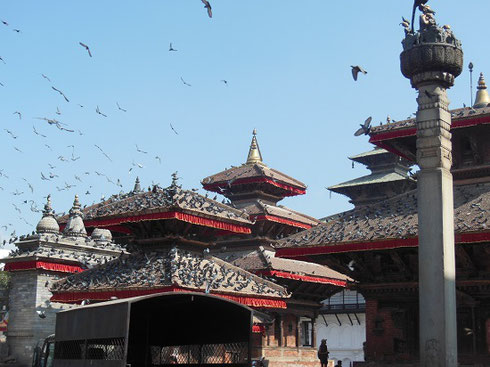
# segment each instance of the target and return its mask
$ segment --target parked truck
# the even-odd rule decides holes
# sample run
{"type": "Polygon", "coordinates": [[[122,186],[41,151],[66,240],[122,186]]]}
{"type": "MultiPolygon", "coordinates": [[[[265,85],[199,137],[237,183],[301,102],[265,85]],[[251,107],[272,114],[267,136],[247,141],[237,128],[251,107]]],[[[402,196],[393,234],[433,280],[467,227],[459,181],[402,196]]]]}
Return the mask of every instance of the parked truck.
{"type": "Polygon", "coordinates": [[[58,313],[56,319],[56,332],[44,340],[35,353],[32,367],[77,367],[81,366],[120,367],[166,366],[174,365],[189,366],[200,366],[223,365],[234,367],[247,367],[263,365],[263,361],[252,361],[251,355],[252,325],[255,311],[238,303],[207,294],[188,292],[173,292],[118,300],[83,306],[58,313]]]}

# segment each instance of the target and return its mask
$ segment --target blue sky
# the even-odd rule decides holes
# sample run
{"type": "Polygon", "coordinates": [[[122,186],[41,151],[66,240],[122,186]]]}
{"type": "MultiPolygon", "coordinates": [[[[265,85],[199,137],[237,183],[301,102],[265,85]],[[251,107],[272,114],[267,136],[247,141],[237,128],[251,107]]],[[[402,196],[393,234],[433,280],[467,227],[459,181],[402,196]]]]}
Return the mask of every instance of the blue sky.
{"type": "MultiPolygon", "coordinates": [[[[77,192],[83,205],[88,205],[121,190],[130,191],[138,174],[144,187],[154,182],[166,187],[172,172],[177,171],[185,189],[200,187],[199,179],[245,161],[253,128],[258,129],[258,138],[265,163],[306,183],[309,189],[305,196],[287,199],[282,204],[316,217],[321,217],[351,208],[346,197],[327,192],[325,187],[368,173],[362,166],[352,167],[346,157],[371,149],[366,137],[354,138],[353,133],[369,115],[377,123],[389,115],[396,120],[404,119],[416,110],[415,93],[398,69],[402,35],[401,15],[409,19],[412,1],[397,0],[304,1],[251,0],[244,2],[221,0],[212,1],[214,16],[209,20],[200,0],[86,1],[49,1],[17,0],[0,2],[0,19],[9,23],[0,27],[0,76],[0,138],[1,172],[7,176],[0,177],[0,225],[12,223],[7,232],[27,233],[33,230],[41,215],[30,210],[30,199],[42,207],[46,195],[51,193],[54,209],[58,212],[68,211],[77,192]],[[351,79],[350,65],[360,64],[369,72],[356,82],[351,79]],[[36,117],[55,118],[76,132],[64,132],[36,117]],[[41,172],[58,176],[49,181],[41,180],[41,172]],[[79,42],[89,45],[93,56],[89,57],[79,42]],[[64,92],[71,102],[66,102],[51,86],[64,92]],[[120,180],[122,189],[94,171],[104,174],[115,183],[120,180]],[[108,160],[94,145],[101,147],[113,160],[108,160]],[[168,52],[170,41],[177,52],[168,52]],[[33,126],[46,137],[34,134],[33,126]],[[97,106],[107,117],[95,113],[97,106]],[[135,144],[149,154],[137,152],[135,144]],[[24,178],[34,187],[32,193],[24,178]],[[193,86],[184,86],[181,78],[193,86]],[[117,103],[128,112],[118,110],[117,103]],[[66,184],[72,188],[60,191],[66,184]]],[[[490,1],[466,0],[464,10],[456,0],[434,0],[429,3],[437,12],[436,19],[441,24],[449,24],[463,44],[466,66],[471,60],[475,66],[474,85],[480,71],[489,72],[486,15],[490,13],[490,1]]],[[[470,102],[469,74],[466,68],[449,94],[454,109],[470,102]]],[[[0,236],[6,235],[3,227],[0,236]]]]}

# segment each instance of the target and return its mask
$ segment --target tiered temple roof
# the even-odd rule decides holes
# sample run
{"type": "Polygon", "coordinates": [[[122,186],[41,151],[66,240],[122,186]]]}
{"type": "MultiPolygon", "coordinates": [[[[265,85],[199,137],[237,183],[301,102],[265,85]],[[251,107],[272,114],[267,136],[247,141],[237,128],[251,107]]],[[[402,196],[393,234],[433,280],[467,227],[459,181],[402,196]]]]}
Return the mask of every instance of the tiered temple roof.
{"type": "Polygon", "coordinates": [[[52,300],[67,302],[80,302],[85,299],[92,300],[105,300],[115,296],[123,298],[154,293],[173,291],[204,291],[233,299],[245,304],[256,307],[263,307],[284,308],[285,304],[282,299],[290,297],[285,289],[274,283],[261,278],[215,257],[200,253],[180,249],[174,247],[157,251],[140,251],[133,253],[129,256],[123,256],[103,266],[99,266],[72,277],[60,281],[54,284],[51,289],[54,294],[52,300]]]}
{"type": "Polygon", "coordinates": [[[177,291],[196,291],[213,293],[253,307],[266,308],[286,308],[285,299],[290,297],[283,287],[261,278],[220,259],[210,256],[208,247],[212,247],[214,238],[232,234],[250,235],[252,223],[246,212],[215,201],[191,191],[184,190],[177,184],[175,173],[172,184],[165,189],[155,186],[150,191],[141,191],[138,179],[133,191],[127,194],[114,196],[102,203],[85,208],[82,215],[78,207],[70,212],[70,217],[60,219],[67,222],[66,228],[76,214],[80,218],[85,217],[85,224],[89,227],[102,227],[128,234],[127,241],[133,245],[135,251],[128,255],[121,253],[116,260],[97,266],[78,275],[65,278],[52,286],[53,301],[78,303],[86,299],[96,301],[162,292],[177,291]]]}
{"type": "Polygon", "coordinates": [[[275,251],[267,250],[262,247],[257,249],[228,253],[216,254],[227,261],[232,263],[237,266],[264,277],[273,278],[277,281],[286,286],[291,293],[292,297],[298,299],[307,299],[319,302],[327,298],[338,291],[340,287],[346,287],[348,282],[352,282],[351,278],[343,274],[324,266],[304,261],[279,258],[275,256],[275,251]],[[303,291],[306,288],[310,288],[308,292],[303,291]]]}
{"type": "Polygon", "coordinates": [[[232,201],[249,198],[253,195],[253,197],[259,197],[265,200],[276,202],[288,196],[302,195],[306,193],[306,186],[301,182],[279,171],[268,167],[262,160],[262,158],[256,137],[256,132],[254,129],[252,141],[246,163],[240,166],[231,168],[203,179],[201,182],[205,190],[217,192],[227,197],[232,201]]]}
{"type": "Polygon", "coordinates": [[[355,206],[364,205],[376,202],[410,190],[416,188],[416,181],[408,175],[412,163],[385,150],[386,149],[376,148],[368,152],[349,157],[353,162],[357,162],[367,166],[371,174],[329,187],[329,190],[348,196],[350,200],[355,206]]]}
{"type": "MultiPolygon", "coordinates": [[[[418,222],[416,189],[406,193],[372,205],[351,210],[337,215],[331,220],[316,227],[281,240],[276,247],[279,256],[293,257],[365,250],[378,250],[390,248],[409,247],[417,246],[418,222]]],[[[456,242],[461,243],[477,242],[485,239],[490,240],[490,225],[487,221],[487,217],[490,213],[490,183],[484,183],[454,187],[455,224],[456,242]]]]}
{"type": "Polygon", "coordinates": [[[304,315],[313,315],[320,305],[321,301],[346,286],[350,278],[326,267],[302,261],[277,258],[272,250],[277,239],[316,226],[320,221],[276,203],[285,197],[305,193],[306,187],[303,183],[267,166],[264,162],[258,144],[255,129],[254,131],[246,163],[239,167],[234,167],[204,179],[202,183],[205,189],[218,192],[230,199],[232,206],[247,213],[253,222],[251,235],[231,238],[223,237],[214,250],[215,255],[246,270],[273,280],[279,284],[286,286],[293,296],[287,300],[288,308],[295,308],[304,315]]]}
{"type": "MultiPolygon", "coordinates": [[[[416,151],[415,142],[416,133],[415,118],[409,119],[372,127],[370,134],[370,142],[380,147],[412,161],[416,161],[415,152],[416,151]]],[[[477,108],[471,107],[460,108],[451,110],[452,119],[451,130],[453,134],[460,130],[470,126],[488,126],[490,123],[490,106],[477,108]]]]}
{"type": "Polygon", "coordinates": [[[247,212],[251,220],[255,222],[256,221],[266,220],[289,225],[297,228],[307,229],[318,224],[318,220],[314,218],[293,210],[281,205],[275,205],[258,200],[251,203],[246,203],[246,205],[242,206],[237,205],[237,207],[247,212]]]}
{"type": "MultiPolygon", "coordinates": [[[[247,241],[255,242],[250,245],[256,247],[260,245],[269,246],[277,239],[304,229],[310,228],[320,222],[316,219],[295,211],[281,205],[277,205],[277,202],[288,196],[300,195],[306,193],[306,186],[301,182],[267,166],[263,161],[256,135],[256,131],[254,129],[252,140],[248,154],[246,163],[238,167],[234,167],[203,179],[201,183],[205,189],[221,193],[231,201],[231,206],[246,213],[253,224],[251,237],[239,239],[233,239],[233,246],[241,246],[247,241]]],[[[232,245],[230,241],[224,237],[223,244],[232,245]]]]}
{"type": "MultiPolygon", "coordinates": [[[[288,237],[276,244],[276,256],[297,259],[305,259],[329,266],[338,271],[345,272],[360,282],[365,292],[369,284],[382,284],[391,289],[400,289],[394,283],[411,281],[411,290],[416,289],[418,261],[417,255],[418,237],[417,192],[414,190],[325,218],[326,222],[309,230],[288,237]],[[393,284],[391,288],[386,284],[393,284]]],[[[454,206],[456,257],[458,279],[469,279],[478,280],[477,284],[482,285],[488,274],[490,231],[488,221],[490,210],[490,159],[488,138],[490,122],[490,107],[475,107],[453,110],[452,137],[453,144],[454,206]]],[[[415,158],[415,120],[406,120],[373,128],[370,133],[372,142],[405,157],[415,158]]],[[[369,186],[358,182],[360,187],[368,190],[369,186]]],[[[480,102],[486,98],[484,94],[476,99],[480,102]]]]}
{"type": "MultiPolygon", "coordinates": [[[[83,211],[86,227],[106,228],[116,232],[132,235],[140,239],[150,237],[150,232],[166,232],[169,228],[163,228],[161,223],[170,221],[186,223],[200,227],[207,227],[211,229],[210,235],[221,232],[246,234],[251,232],[250,227],[252,223],[245,212],[200,195],[195,192],[182,189],[175,181],[167,188],[162,188],[155,186],[150,191],[142,191],[138,189],[139,183],[135,184],[135,189],[127,194],[115,195],[103,202],[87,207],[83,211]],[[155,221],[160,223],[160,231],[154,231],[145,226],[145,222],[149,226],[155,221]]],[[[60,223],[64,223],[68,220],[67,216],[59,218],[60,223]]],[[[181,231],[179,226],[177,232],[181,231]]]]}
{"type": "MultiPolygon", "coordinates": [[[[299,261],[275,258],[274,252],[258,249],[262,242],[270,243],[276,236],[289,234],[317,225],[318,220],[275,204],[280,199],[293,194],[304,193],[305,185],[277,171],[269,169],[263,162],[254,131],[247,162],[241,169],[229,173],[234,182],[226,182],[223,194],[231,199],[231,204],[223,204],[192,191],[183,190],[177,183],[175,174],[171,185],[165,189],[155,186],[147,191],[142,191],[138,178],[133,191],[126,194],[116,195],[98,204],[87,207],[82,211],[77,204],[68,216],[60,218],[60,222],[73,232],[73,217],[79,222],[83,217],[86,228],[105,228],[121,234],[119,239],[136,246],[130,255],[120,254],[117,259],[61,281],[52,287],[53,301],[80,302],[85,299],[100,301],[116,297],[127,297],[158,292],[186,290],[207,291],[256,307],[284,308],[292,302],[296,307],[309,307],[305,314],[313,314],[320,301],[346,285],[350,278],[322,266],[299,261]],[[305,287],[309,289],[291,298],[283,286],[296,291],[305,287]],[[235,241],[239,243],[247,242],[250,247],[246,252],[233,245],[235,241]],[[265,259],[263,266],[252,265],[254,260],[265,259]],[[240,183],[241,178],[252,178],[248,181],[240,183]],[[208,246],[215,257],[208,255],[208,246]],[[235,266],[228,262],[232,256],[235,266]]],[[[223,181],[208,179],[219,186],[223,181]]],[[[76,231],[81,240],[86,234],[76,231]]]]}

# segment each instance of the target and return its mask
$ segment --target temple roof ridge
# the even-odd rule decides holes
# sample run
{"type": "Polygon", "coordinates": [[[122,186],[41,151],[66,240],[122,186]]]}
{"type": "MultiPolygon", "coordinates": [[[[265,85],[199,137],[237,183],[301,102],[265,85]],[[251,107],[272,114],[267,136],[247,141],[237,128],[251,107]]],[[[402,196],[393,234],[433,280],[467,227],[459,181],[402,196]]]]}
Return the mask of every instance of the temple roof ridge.
{"type": "MultiPolygon", "coordinates": [[[[244,224],[251,224],[247,214],[240,210],[212,199],[190,190],[183,189],[173,180],[172,184],[166,188],[155,186],[149,191],[142,191],[138,193],[132,192],[122,195],[115,195],[106,200],[88,207],[84,208],[83,213],[86,221],[91,223],[100,219],[110,218],[117,221],[115,218],[120,217],[132,216],[142,214],[165,212],[176,210],[183,211],[197,215],[207,217],[215,217],[227,221],[240,222],[244,224]]],[[[59,218],[61,223],[67,220],[67,216],[59,218]]]]}
{"type": "Polygon", "coordinates": [[[387,150],[376,146],[373,149],[368,151],[364,152],[348,157],[349,160],[351,160],[359,162],[359,160],[358,159],[366,157],[374,156],[384,154],[389,153],[387,150]]]}
{"type": "MultiPolygon", "coordinates": [[[[386,241],[397,241],[395,247],[413,246],[417,245],[418,227],[417,196],[417,190],[415,189],[390,198],[333,215],[326,218],[328,221],[310,229],[290,236],[277,242],[275,249],[280,249],[299,247],[334,246],[358,244],[367,250],[386,246],[386,241]],[[372,243],[372,247],[368,244],[372,243]]],[[[464,242],[483,241],[479,236],[470,236],[480,233],[488,234],[486,220],[481,220],[483,211],[490,211],[490,183],[477,183],[465,185],[454,185],[454,220],[456,240],[464,242]],[[467,240],[461,239],[460,235],[469,235],[467,240]]]]}
{"type": "Polygon", "coordinates": [[[145,287],[146,289],[176,286],[191,290],[199,290],[208,289],[213,293],[245,295],[257,297],[276,298],[289,298],[290,295],[285,288],[273,282],[260,277],[219,258],[201,252],[184,250],[176,246],[165,250],[145,251],[139,251],[78,274],[72,275],[53,284],[50,290],[62,300],[62,294],[84,292],[84,298],[91,297],[87,292],[92,292],[96,298],[101,290],[116,291],[145,287]]]}
{"type": "Polygon", "coordinates": [[[402,174],[395,170],[391,172],[382,171],[384,172],[377,172],[366,175],[359,177],[334,185],[328,187],[329,190],[333,190],[338,188],[349,187],[371,184],[375,184],[403,180],[410,180],[415,181],[412,177],[402,174]]]}
{"type": "MultiPolygon", "coordinates": [[[[370,142],[376,142],[380,139],[375,137],[379,134],[384,134],[388,132],[406,130],[413,129],[413,136],[415,133],[416,118],[409,118],[408,119],[400,120],[392,123],[384,124],[377,126],[372,126],[370,133],[370,142]]],[[[467,107],[452,109],[450,111],[452,118],[452,122],[456,124],[451,128],[458,128],[459,122],[460,120],[464,120],[471,119],[477,117],[488,116],[490,113],[490,103],[486,106],[479,108],[477,112],[473,107],[467,107]]],[[[404,134],[401,136],[405,136],[410,134],[404,134]]],[[[461,124],[462,127],[467,125],[461,124]]]]}

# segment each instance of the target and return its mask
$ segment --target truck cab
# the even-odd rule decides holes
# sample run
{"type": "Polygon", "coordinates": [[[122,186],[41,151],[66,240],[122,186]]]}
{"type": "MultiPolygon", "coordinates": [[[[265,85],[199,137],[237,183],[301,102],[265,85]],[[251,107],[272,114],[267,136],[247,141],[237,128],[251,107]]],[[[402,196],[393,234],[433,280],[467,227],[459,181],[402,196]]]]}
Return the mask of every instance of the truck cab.
{"type": "Polygon", "coordinates": [[[55,335],[53,334],[42,340],[39,341],[34,350],[32,365],[32,367],[53,367],[54,356],[55,346],[55,335]]]}

